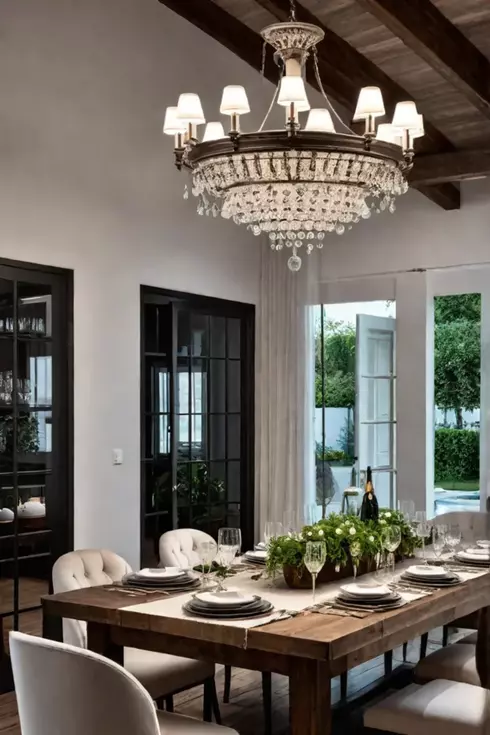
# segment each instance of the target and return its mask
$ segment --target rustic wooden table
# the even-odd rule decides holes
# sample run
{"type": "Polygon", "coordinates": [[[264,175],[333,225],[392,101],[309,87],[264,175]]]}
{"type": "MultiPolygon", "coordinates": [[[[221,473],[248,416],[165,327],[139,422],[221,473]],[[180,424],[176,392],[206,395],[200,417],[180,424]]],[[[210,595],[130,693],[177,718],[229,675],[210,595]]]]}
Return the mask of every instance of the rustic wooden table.
{"type": "MultiPolygon", "coordinates": [[[[127,608],[165,598],[157,594],[140,593],[133,595],[102,587],[89,588],[43,597],[43,614],[86,621],[88,625],[88,648],[123,663],[123,646],[132,647],[175,654],[254,670],[273,672],[289,676],[290,685],[290,715],[292,735],[329,735],[331,730],[330,679],[351,668],[418,636],[427,631],[490,605],[490,573],[453,588],[442,590],[390,612],[372,614],[362,619],[310,612],[247,630],[233,626],[145,613],[144,607],[136,611],[127,608]]],[[[477,660],[482,684],[489,688],[490,655],[486,646],[479,645],[477,660]]],[[[486,642],[490,616],[486,610],[480,617],[480,640],[486,642]]]]}

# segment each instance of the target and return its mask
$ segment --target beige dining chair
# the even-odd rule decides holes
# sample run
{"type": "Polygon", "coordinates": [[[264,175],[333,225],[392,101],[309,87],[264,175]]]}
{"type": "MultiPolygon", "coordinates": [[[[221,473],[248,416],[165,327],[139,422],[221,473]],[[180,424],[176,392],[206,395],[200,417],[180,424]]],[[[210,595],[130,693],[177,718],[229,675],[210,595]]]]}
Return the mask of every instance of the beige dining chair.
{"type": "MultiPolygon", "coordinates": [[[[210,720],[213,712],[217,723],[221,721],[215,685],[215,668],[214,664],[173,655],[131,648],[124,648],[124,665],[142,684],[161,707],[165,703],[166,711],[173,711],[173,695],[199,685],[204,687],[203,719],[210,720]]],[[[131,568],[125,560],[110,550],[102,549],[87,549],[70,552],[60,557],[53,566],[53,593],[65,592],[100,585],[105,585],[120,582],[127,573],[131,572],[131,568]]],[[[63,642],[82,648],[87,648],[87,624],[83,621],[63,619],[63,642]]]]}
{"type": "Polygon", "coordinates": [[[132,674],[114,662],[90,651],[62,643],[50,641],[13,631],[10,635],[10,652],[22,735],[238,735],[234,730],[180,715],[156,710],[150,694],[132,674]]]}
{"type": "Polygon", "coordinates": [[[380,731],[404,735],[487,735],[490,731],[490,691],[470,684],[439,679],[423,685],[412,684],[390,695],[364,712],[364,726],[368,730],[380,731]]]}
{"type": "MultiPolygon", "coordinates": [[[[160,536],[159,545],[160,566],[179,566],[185,568],[192,568],[198,566],[201,562],[198,552],[198,544],[204,541],[215,541],[212,537],[204,532],[197,529],[183,528],[169,531],[160,536]]],[[[270,672],[262,672],[262,686],[265,726],[265,735],[269,735],[272,730],[272,678],[270,672]]],[[[231,666],[225,665],[225,673],[223,699],[223,703],[229,703],[231,694],[231,666]]]]}

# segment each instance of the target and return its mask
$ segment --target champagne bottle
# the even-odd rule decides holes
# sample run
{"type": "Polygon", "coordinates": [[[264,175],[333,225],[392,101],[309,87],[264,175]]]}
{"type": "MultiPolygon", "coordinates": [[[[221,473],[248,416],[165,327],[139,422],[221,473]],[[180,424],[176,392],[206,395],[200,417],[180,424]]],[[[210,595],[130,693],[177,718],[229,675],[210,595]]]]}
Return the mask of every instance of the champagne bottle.
{"type": "Polygon", "coordinates": [[[372,471],[370,466],[368,466],[366,479],[365,490],[361,507],[360,518],[364,521],[371,520],[378,521],[379,511],[378,502],[376,498],[372,481],[372,471]]]}

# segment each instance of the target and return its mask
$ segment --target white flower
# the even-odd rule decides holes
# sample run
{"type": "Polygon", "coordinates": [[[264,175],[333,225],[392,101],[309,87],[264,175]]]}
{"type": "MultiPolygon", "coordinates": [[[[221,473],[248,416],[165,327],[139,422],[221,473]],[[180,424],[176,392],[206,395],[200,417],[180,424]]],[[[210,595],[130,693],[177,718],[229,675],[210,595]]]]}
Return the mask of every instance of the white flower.
{"type": "Polygon", "coordinates": [[[318,532],[318,534],[321,538],[324,534],[324,532],[321,528],[318,532]]]}
{"type": "Polygon", "coordinates": [[[369,540],[372,544],[374,541],[374,536],[370,535],[372,536],[369,536],[369,540]]]}
{"type": "Polygon", "coordinates": [[[392,512],[386,512],[384,515],[385,518],[390,518],[392,514],[390,513],[392,512]]]}
{"type": "Polygon", "coordinates": [[[336,533],[337,535],[341,535],[342,534],[342,530],[340,527],[336,529],[336,533]]]}
{"type": "Polygon", "coordinates": [[[353,526],[351,526],[349,530],[350,535],[355,535],[356,531],[355,527],[353,526]]]}
{"type": "Polygon", "coordinates": [[[308,531],[307,534],[308,537],[311,537],[312,536],[312,532],[310,531],[308,531]]]}
{"type": "Polygon", "coordinates": [[[386,521],[384,519],[380,519],[379,522],[381,524],[386,524],[386,521]]]}
{"type": "Polygon", "coordinates": [[[303,540],[303,536],[300,532],[298,535],[298,540],[302,541],[303,540]]]}

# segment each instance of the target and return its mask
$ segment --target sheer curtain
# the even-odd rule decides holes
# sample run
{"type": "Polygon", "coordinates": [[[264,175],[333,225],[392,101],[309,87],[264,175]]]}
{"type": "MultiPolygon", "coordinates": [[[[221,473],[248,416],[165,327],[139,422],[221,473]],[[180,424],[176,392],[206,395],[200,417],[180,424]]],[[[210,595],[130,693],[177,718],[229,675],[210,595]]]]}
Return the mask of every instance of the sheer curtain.
{"type": "Polygon", "coordinates": [[[274,252],[264,244],[261,249],[261,284],[257,323],[256,396],[256,538],[261,540],[266,520],[283,521],[284,511],[295,511],[299,520],[303,519],[305,506],[316,503],[315,476],[314,411],[314,330],[313,305],[317,303],[317,277],[320,257],[318,251],[302,257],[302,266],[299,272],[293,274],[287,266],[288,252],[274,252]]]}

